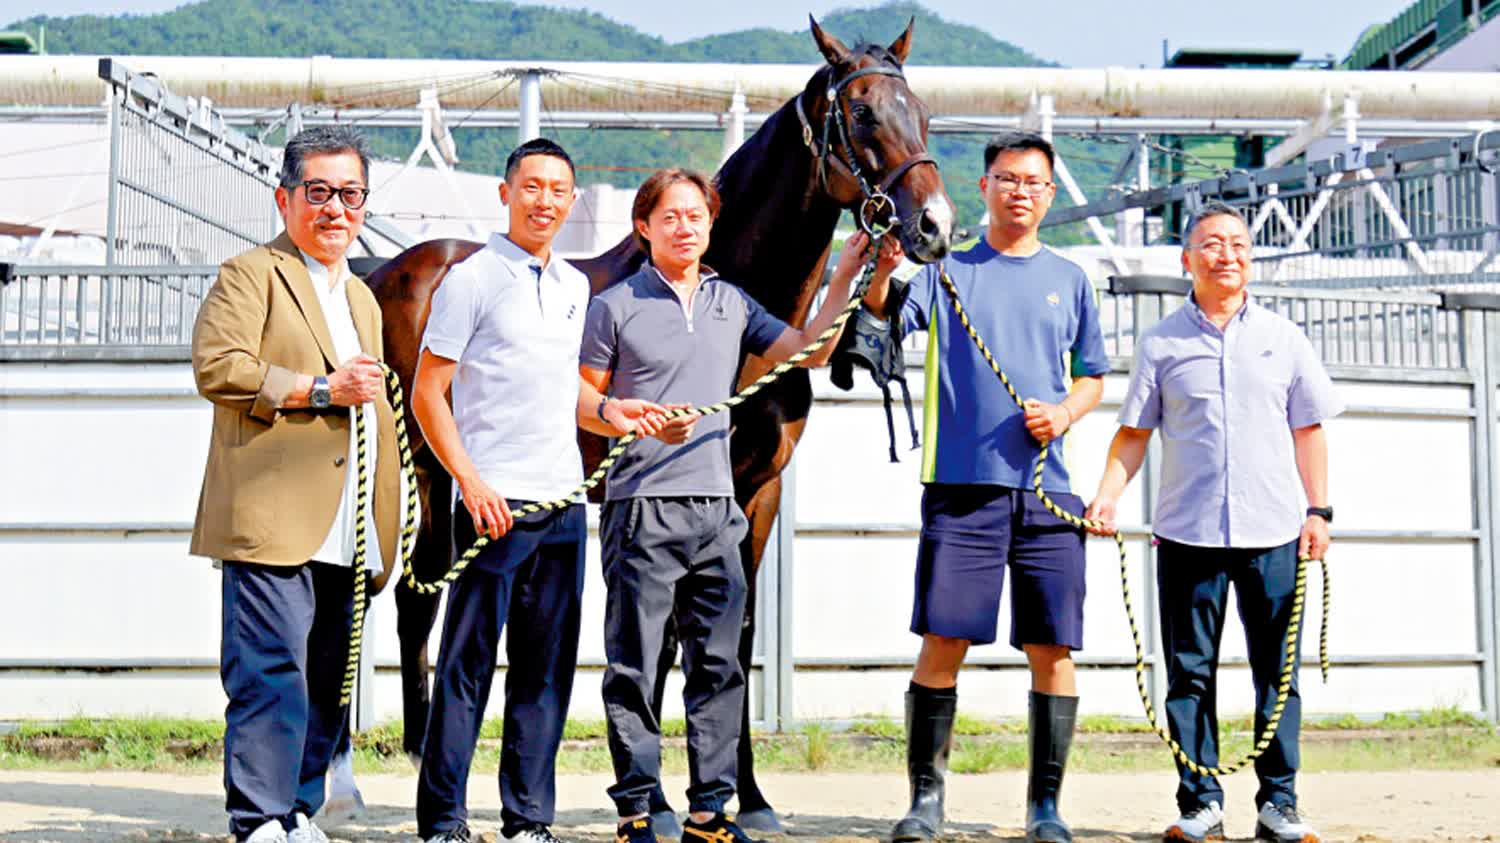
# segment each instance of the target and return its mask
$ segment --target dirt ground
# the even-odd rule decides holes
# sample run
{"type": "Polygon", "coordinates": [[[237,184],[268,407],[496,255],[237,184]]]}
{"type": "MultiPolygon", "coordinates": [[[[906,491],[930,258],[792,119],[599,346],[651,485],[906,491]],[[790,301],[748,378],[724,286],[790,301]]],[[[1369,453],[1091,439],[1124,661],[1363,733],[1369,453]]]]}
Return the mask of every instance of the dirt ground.
{"type": "MultiPolygon", "coordinates": [[[[0,770],[0,839],[9,841],[173,841],[226,839],[219,776],[121,772],[63,772],[0,770]]],[[[1302,808],[1328,841],[1403,843],[1410,841],[1500,841],[1500,769],[1464,771],[1305,774],[1299,782],[1302,808]]],[[[904,781],[891,774],[770,774],[763,785],[783,813],[792,837],[839,841],[881,839],[904,808],[904,781]]],[[[1079,841],[1154,841],[1172,817],[1174,777],[1169,774],[1072,774],[1065,787],[1064,808],[1079,841]]],[[[1025,782],[1021,773],[951,776],[949,794],[949,837],[979,841],[1019,841],[1025,782]]],[[[369,815],[359,823],[328,829],[336,841],[415,841],[413,775],[369,775],[359,778],[369,815]]],[[[601,841],[611,837],[612,819],[603,791],[609,782],[601,775],[577,775],[560,778],[556,832],[566,841],[601,841]]],[[[1226,829],[1232,840],[1249,840],[1253,833],[1254,774],[1241,773],[1225,781],[1228,805],[1226,829]]],[[[476,776],[470,783],[471,826],[488,842],[497,830],[499,805],[496,784],[491,776],[476,776]]],[[[683,792],[685,780],[668,778],[669,794],[683,792]]]]}

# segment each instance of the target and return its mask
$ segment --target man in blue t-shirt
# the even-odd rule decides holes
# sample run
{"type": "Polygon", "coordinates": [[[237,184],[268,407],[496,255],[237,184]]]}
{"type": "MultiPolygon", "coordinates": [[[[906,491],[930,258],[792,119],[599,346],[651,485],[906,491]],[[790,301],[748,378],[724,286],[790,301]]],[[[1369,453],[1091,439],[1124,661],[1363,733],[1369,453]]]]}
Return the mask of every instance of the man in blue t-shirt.
{"type": "MultiPolygon", "coordinates": [[[[911,809],[892,831],[895,841],[931,839],[939,835],[943,816],[943,781],[956,709],[956,679],[968,647],[996,640],[999,605],[1007,566],[1013,576],[1011,645],[1025,651],[1031,673],[1027,841],[1071,841],[1071,833],[1056,808],[1078,703],[1071,651],[1081,648],[1085,573],[1084,534],[1049,512],[1032,490],[1032,471],[1040,443],[1052,442],[1042,477],[1043,490],[1062,508],[1079,515],[1084,505],[1070,490],[1060,439],[1078,419],[1098,406],[1108,365],[1090,283],[1081,268],[1042,245],[1037,232],[1055,194],[1052,144],[1035,134],[1005,133],[988,143],[979,184],[991,219],[985,237],[973,247],[918,272],[899,307],[904,331],[928,331],[925,371],[922,527],[911,630],[924,639],[906,699],[911,809]],[[947,271],[975,328],[1026,403],[1018,407],[966,333],[938,276],[947,271]]],[[[878,315],[887,312],[886,274],[877,272],[865,304],[878,315]]]]}

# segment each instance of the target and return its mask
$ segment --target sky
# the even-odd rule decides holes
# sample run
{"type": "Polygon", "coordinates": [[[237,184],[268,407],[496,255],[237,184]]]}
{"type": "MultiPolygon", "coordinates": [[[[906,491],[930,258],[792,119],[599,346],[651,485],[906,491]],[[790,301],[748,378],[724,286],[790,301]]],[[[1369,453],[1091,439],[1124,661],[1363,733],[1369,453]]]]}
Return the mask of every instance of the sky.
{"type": "MultiPolygon", "coordinates": [[[[1290,48],[1301,50],[1306,58],[1345,57],[1364,27],[1388,20],[1412,3],[1408,0],[1261,0],[1251,3],[1219,3],[1200,0],[1074,0],[1065,4],[1003,0],[922,0],[925,6],[948,20],[980,27],[1042,58],[1075,67],[1161,67],[1163,40],[1168,40],[1172,51],[1182,46],[1290,48]],[[1037,9],[1067,8],[1067,21],[1034,13],[1037,9]],[[1076,21],[1087,21],[1087,26],[1070,25],[1076,21]]],[[[784,30],[804,29],[808,12],[821,15],[838,8],[876,5],[872,0],[758,0],[752,3],[683,4],[682,0],[549,0],[538,5],[592,10],[673,42],[704,35],[760,26],[784,30]],[[712,13],[686,14],[690,8],[712,9],[712,13]]],[[[154,13],[183,5],[179,0],[6,0],[0,21],[12,21],[40,14],[62,16],[79,14],[154,13]]]]}

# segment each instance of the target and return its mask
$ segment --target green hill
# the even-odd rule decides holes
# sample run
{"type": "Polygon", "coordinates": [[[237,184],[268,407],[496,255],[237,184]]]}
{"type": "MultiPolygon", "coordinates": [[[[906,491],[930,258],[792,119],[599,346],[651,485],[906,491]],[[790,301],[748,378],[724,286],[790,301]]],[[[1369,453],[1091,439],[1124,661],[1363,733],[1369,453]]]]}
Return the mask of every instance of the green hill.
{"type": "MultiPolygon", "coordinates": [[[[4,27],[34,34],[45,24],[47,49],[50,53],[287,56],[330,55],[342,57],[805,63],[811,69],[822,60],[805,28],[789,31],[761,28],[715,35],[674,44],[592,12],[483,0],[204,0],[164,13],[150,15],[34,17],[4,27]]],[[[851,46],[865,39],[887,44],[915,17],[916,27],[910,65],[1020,66],[1049,64],[979,28],[946,20],[915,2],[893,2],[867,8],[839,10],[819,22],[851,46]]],[[[619,130],[549,130],[543,132],[564,144],[587,170],[583,179],[627,186],[639,183],[642,169],[681,164],[711,171],[716,165],[722,138],[715,132],[619,130]]],[[[984,211],[973,182],[980,171],[983,136],[935,136],[930,145],[947,178],[963,224],[974,224],[984,211]]],[[[514,142],[514,132],[457,128],[455,134],[463,169],[497,173],[514,142]]],[[[416,142],[416,130],[380,129],[369,132],[380,154],[403,158],[416,142]]],[[[1074,165],[1074,173],[1092,194],[1109,177],[1109,162],[1094,163],[1085,154],[1074,165]]],[[[1064,139],[1060,145],[1068,156],[1085,148],[1081,142],[1064,139]]]]}
{"type": "MultiPolygon", "coordinates": [[[[806,32],[756,29],[711,36],[674,45],[593,12],[478,0],[202,0],[165,13],[150,15],[32,17],[6,27],[35,34],[45,24],[49,53],[290,56],[329,55],[341,57],[680,61],[812,63],[821,59],[806,32]]],[[[910,17],[916,17],[919,35],[910,61],[915,64],[1018,65],[1044,62],[974,27],[951,23],[915,3],[897,2],[871,8],[836,11],[820,23],[850,44],[864,37],[885,41],[895,37],[910,17]]]]}

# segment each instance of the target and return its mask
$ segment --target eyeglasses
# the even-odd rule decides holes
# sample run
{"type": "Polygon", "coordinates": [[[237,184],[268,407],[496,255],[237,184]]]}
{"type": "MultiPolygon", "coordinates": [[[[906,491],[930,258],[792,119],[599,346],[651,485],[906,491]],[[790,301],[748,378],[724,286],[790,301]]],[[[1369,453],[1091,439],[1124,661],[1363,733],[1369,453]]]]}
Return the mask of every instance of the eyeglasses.
{"type": "Polygon", "coordinates": [[[1046,181],[1024,182],[1007,175],[988,174],[985,176],[993,182],[998,190],[1008,193],[1022,193],[1032,196],[1039,196],[1043,194],[1052,186],[1051,182],[1046,181]]]}
{"type": "Polygon", "coordinates": [[[316,206],[324,205],[337,195],[344,207],[350,210],[356,210],[362,207],[370,192],[367,188],[350,186],[341,188],[335,188],[325,182],[316,180],[309,180],[301,183],[304,188],[306,199],[309,204],[316,206]]]}
{"type": "Polygon", "coordinates": [[[1227,253],[1232,253],[1235,258],[1243,258],[1251,254],[1252,244],[1243,242],[1230,243],[1218,240],[1211,240],[1187,248],[1199,251],[1208,257],[1213,258],[1221,257],[1227,253]]]}

